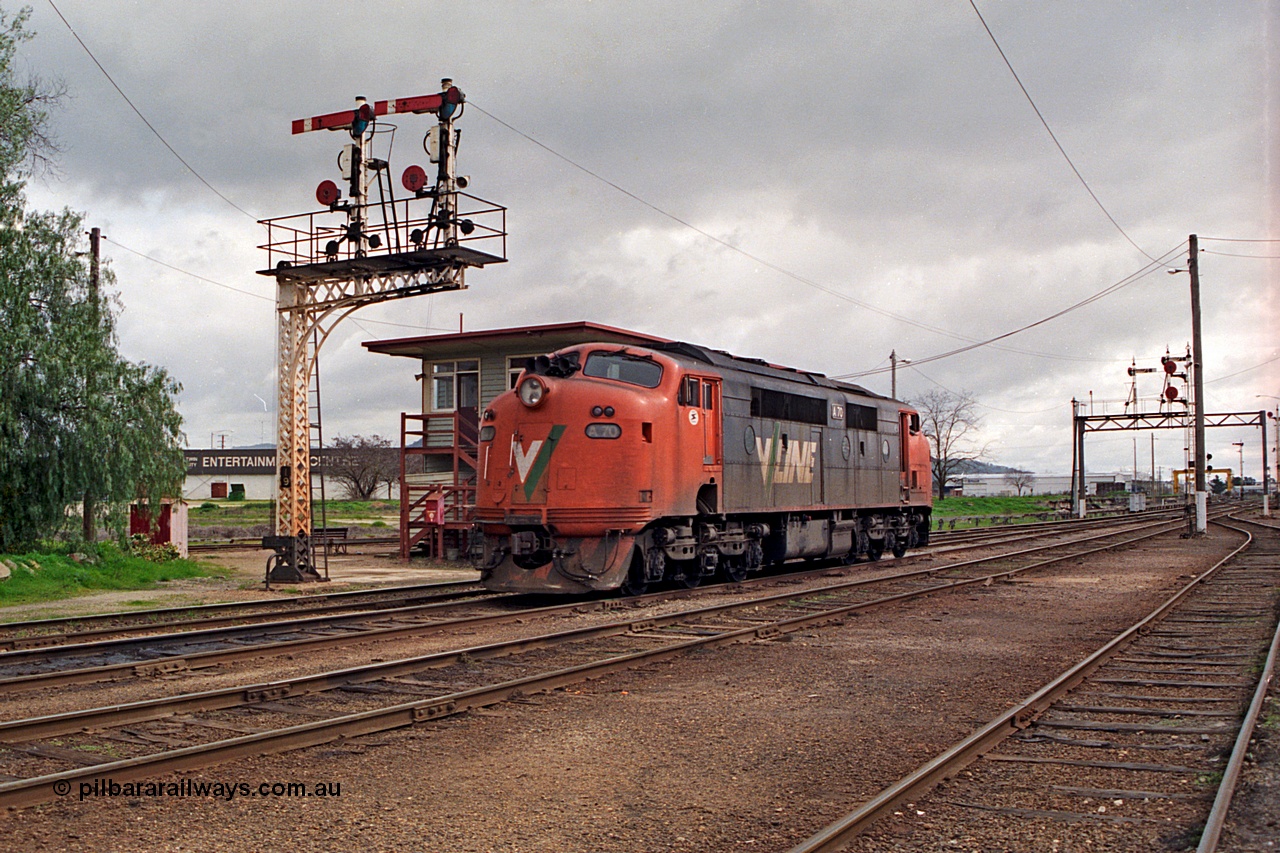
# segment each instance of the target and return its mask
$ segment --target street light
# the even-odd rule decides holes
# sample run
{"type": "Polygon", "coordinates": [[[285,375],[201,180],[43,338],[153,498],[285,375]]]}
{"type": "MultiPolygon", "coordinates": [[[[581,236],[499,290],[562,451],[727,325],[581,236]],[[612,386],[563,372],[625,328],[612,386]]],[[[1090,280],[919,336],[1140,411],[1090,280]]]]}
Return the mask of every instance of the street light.
{"type": "MultiPolygon", "coordinates": [[[[1263,496],[1263,516],[1270,516],[1270,496],[1271,490],[1270,486],[1271,476],[1264,457],[1263,464],[1264,471],[1263,496]]],[[[1280,405],[1277,405],[1274,415],[1268,411],[1267,415],[1274,418],[1277,422],[1276,447],[1276,454],[1275,458],[1277,468],[1275,482],[1280,482],[1280,405]]],[[[1265,398],[1280,401],[1280,396],[1258,394],[1254,398],[1265,398]]],[[[1263,424],[1264,440],[1263,455],[1266,456],[1265,437],[1266,424],[1264,419],[1263,424]]]]}
{"type": "Polygon", "coordinates": [[[1237,447],[1239,455],[1239,467],[1238,469],[1240,477],[1239,497],[1242,502],[1244,497],[1243,480],[1243,453],[1244,441],[1232,442],[1232,444],[1237,447]]]}
{"type": "Polygon", "coordinates": [[[896,385],[897,364],[911,365],[911,359],[899,359],[896,355],[896,350],[891,350],[890,358],[891,364],[891,398],[897,400],[896,385]]]}

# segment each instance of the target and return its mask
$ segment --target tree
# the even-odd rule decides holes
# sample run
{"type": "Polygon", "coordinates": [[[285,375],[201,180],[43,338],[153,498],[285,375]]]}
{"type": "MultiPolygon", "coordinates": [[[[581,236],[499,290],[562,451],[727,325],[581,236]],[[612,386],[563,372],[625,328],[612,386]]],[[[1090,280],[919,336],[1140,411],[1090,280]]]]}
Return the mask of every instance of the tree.
{"type": "Polygon", "coordinates": [[[955,480],[964,462],[987,458],[988,450],[986,444],[979,446],[976,441],[980,423],[976,402],[970,392],[931,391],[910,402],[920,413],[923,431],[932,445],[931,460],[933,479],[939,500],[945,496],[947,484],[955,480]]]}
{"type": "Polygon", "coordinates": [[[1020,471],[1008,472],[1004,477],[1004,482],[1009,485],[1015,488],[1018,496],[1022,495],[1024,489],[1029,489],[1034,486],[1036,478],[1032,472],[1020,471]]]}
{"type": "Polygon", "coordinates": [[[24,30],[26,12],[11,19],[0,11],[0,551],[11,551],[57,534],[67,522],[69,505],[84,505],[84,531],[91,534],[100,508],[123,529],[123,506],[133,499],[175,493],[185,473],[181,449],[181,419],[173,403],[180,386],[162,369],[128,362],[117,352],[110,270],[96,282],[85,253],[83,219],[79,214],[28,212],[22,190],[29,173],[55,150],[46,134],[46,108],[59,97],[36,82],[16,83],[11,69],[17,45],[31,36],[24,30]]]}
{"type": "Polygon", "coordinates": [[[380,487],[395,482],[399,474],[399,456],[389,440],[376,435],[369,436],[353,435],[348,437],[339,436],[333,441],[331,453],[326,456],[324,463],[326,476],[337,482],[343,487],[347,500],[372,500],[380,487]]]}
{"type": "Polygon", "coordinates": [[[1212,480],[1208,484],[1212,493],[1216,495],[1221,495],[1227,491],[1227,484],[1220,476],[1215,475],[1212,480]]]}

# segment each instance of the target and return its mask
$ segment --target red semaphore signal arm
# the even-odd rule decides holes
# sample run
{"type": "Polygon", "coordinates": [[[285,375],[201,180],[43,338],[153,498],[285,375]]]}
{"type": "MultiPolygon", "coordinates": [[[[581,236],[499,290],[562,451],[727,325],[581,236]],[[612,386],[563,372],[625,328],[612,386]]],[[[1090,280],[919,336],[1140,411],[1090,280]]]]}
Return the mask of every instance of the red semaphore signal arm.
{"type": "MultiPolygon", "coordinates": [[[[443,93],[375,102],[372,106],[366,105],[360,109],[368,110],[367,118],[392,114],[419,113],[437,113],[445,102],[457,104],[463,99],[461,93],[455,86],[443,93]]],[[[296,134],[318,130],[335,130],[347,128],[359,117],[359,109],[350,109],[306,119],[300,119],[292,121],[292,133],[296,134]]]]}

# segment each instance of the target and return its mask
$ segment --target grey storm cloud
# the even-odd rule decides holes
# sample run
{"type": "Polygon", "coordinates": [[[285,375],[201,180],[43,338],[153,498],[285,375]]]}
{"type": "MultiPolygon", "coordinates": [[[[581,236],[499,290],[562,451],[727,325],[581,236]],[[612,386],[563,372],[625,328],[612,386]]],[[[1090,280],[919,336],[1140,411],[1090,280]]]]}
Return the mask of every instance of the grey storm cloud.
{"type": "MultiPolygon", "coordinates": [[[[460,312],[468,329],[585,319],[681,338],[836,375],[881,368],[891,349],[917,360],[1042,318],[1119,281],[1148,262],[1105,217],[1053,144],[969,5],[918,2],[560,3],[313,2],[196,4],[63,0],[57,6],[122,89],[189,164],[252,217],[236,211],[199,183],[140,122],[46,4],[37,4],[22,61],[29,73],[66,80],[71,95],[54,120],[65,149],[57,177],[32,182],[33,204],[81,210],[103,228],[125,308],[120,335],[127,354],[166,366],[186,385],[182,405],[193,444],[219,428],[256,442],[261,431],[261,396],[271,401],[276,327],[257,218],[312,210],[316,183],[335,176],[341,133],[289,134],[289,120],[343,109],[356,94],[378,99],[429,93],[449,75],[469,94],[459,159],[477,194],[509,206],[509,263],[471,274],[469,291],[364,309],[337,331],[322,353],[327,434],[395,433],[399,412],[418,406],[413,363],[365,353],[360,341],[456,328],[460,312]],[[505,127],[498,120],[737,249],[728,248],[630,198],[505,127]],[[123,246],[260,298],[235,293],[132,255],[123,246]],[[857,304],[862,302],[917,321],[905,324],[857,304]]],[[[1224,237],[1271,237],[1276,198],[1268,155],[1275,142],[1272,56],[1277,5],[1256,2],[1015,4],[978,3],[1013,66],[1081,174],[1133,241],[1157,258],[1194,233],[1224,237]]],[[[1049,472],[1069,465],[1069,399],[1124,397],[1128,362],[1187,344],[1186,277],[1157,272],[1093,305],[991,347],[900,372],[899,387],[908,396],[939,386],[976,392],[998,460],[1049,472]]],[[[1203,267],[1210,404],[1229,410],[1257,408],[1256,394],[1280,394],[1276,356],[1278,327],[1269,260],[1205,255],[1203,267]]],[[[396,121],[392,169],[423,161],[421,116],[396,121]]],[[[1127,439],[1093,458],[1119,468],[1128,465],[1127,439]]],[[[1262,244],[1204,244],[1240,254],[1280,254],[1262,244]]],[[[887,393],[884,375],[857,380],[887,393]]]]}

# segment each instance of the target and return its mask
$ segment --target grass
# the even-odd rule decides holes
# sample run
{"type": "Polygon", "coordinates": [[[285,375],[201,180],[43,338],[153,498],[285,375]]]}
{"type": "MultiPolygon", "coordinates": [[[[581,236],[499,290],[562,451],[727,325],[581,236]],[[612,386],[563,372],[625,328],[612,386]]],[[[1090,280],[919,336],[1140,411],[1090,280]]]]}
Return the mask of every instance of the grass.
{"type": "Polygon", "coordinates": [[[933,506],[933,516],[940,517],[1036,514],[1053,511],[1055,502],[1065,499],[1060,495],[1033,495],[1018,497],[1011,496],[999,497],[950,497],[940,500],[935,500],[933,506]]]}
{"type": "MultiPolygon", "coordinates": [[[[247,526],[253,524],[266,523],[270,518],[272,501],[254,501],[208,500],[190,508],[189,517],[192,523],[204,525],[210,524],[247,526]]],[[[345,518],[380,520],[387,516],[399,515],[399,501],[376,500],[370,501],[353,501],[331,500],[324,503],[328,515],[345,518]]],[[[313,515],[318,519],[322,504],[317,500],[313,505],[313,515]]]]}
{"type": "Polygon", "coordinates": [[[155,563],[124,553],[110,543],[99,546],[97,555],[78,562],[66,551],[33,552],[17,555],[0,555],[2,559],[15,566],[9,578],[0,582],[0,606],[59,600],[96,590],[128,590],[151,589],[173,579],[222,575],[218,567],[189,560],[174,560],[162,563],[155,563]]]}

